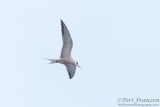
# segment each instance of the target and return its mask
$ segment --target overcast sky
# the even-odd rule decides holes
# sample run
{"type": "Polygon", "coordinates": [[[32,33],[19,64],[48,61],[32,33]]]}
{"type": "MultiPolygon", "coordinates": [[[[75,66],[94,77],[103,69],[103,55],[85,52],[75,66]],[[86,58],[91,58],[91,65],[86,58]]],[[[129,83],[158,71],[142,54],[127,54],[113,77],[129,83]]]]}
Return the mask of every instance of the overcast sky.
{"type": "Polygon", "coordinates": [[[72,0],[68,1],[62,0],[0,0],[0,83],[0,107],[114,107],[118,106],[117,98],[129,98],[156,99],[160,98],[160,88],[159,84],[160,78],[160,8],[160,0],[82,0],[76,1],[72,0]],[[50,65],[48,61],[42,58],[59,58],[62,45],[62,41],[60,19],[62,19],[68,28],[73,40],[73,44],[72,57],[78,62],[82,69],[77,68],[75,75],[72,79],[70,79],[64,65],[58,64],[50,65]]]}

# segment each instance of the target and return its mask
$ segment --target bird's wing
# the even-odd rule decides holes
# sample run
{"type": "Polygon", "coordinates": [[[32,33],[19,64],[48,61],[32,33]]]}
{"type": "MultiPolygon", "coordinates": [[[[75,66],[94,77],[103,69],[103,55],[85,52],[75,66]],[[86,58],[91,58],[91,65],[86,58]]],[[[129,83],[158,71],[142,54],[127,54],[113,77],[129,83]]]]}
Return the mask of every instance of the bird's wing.
{"type": "Polygon", "coordinates": [[[65,64],[67,71],[69,75],[70,80],[74,75],[76,70],[76,66],[71,64],[65,64]]]}
{"type": "Polygon", "coordinates": [[[62,34],[62,38],[63,44],[60,57],[63,58],[70,58],[71,56],[71,52],[73,44],[72,39],[68,30],[66,26],[62,20],[61,21],[61,26],[62,34]]]}

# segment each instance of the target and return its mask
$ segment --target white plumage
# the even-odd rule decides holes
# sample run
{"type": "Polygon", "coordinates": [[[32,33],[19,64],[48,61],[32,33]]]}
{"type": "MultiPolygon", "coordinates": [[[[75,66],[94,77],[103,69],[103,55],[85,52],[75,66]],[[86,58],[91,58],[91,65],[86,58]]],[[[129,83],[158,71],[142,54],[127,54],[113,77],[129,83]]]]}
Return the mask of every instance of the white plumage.
{"type": "Polygon", "coordinates": [[[78,66],[80,68],[78,64],[78,62],[74,61],[71,56],[72,46],[73,48],[73,42],[69,32],[66,26],[62,20],[61,19],[61,24],[62,38],[63,44],[60,57],[59,59],[46,59],[51,61],[50,65],[51,64],[57,63],[64,64],[66,67],[67,71],[69,75],[70,80],[74,75],[76,70],[76,66],[78,66]]]}

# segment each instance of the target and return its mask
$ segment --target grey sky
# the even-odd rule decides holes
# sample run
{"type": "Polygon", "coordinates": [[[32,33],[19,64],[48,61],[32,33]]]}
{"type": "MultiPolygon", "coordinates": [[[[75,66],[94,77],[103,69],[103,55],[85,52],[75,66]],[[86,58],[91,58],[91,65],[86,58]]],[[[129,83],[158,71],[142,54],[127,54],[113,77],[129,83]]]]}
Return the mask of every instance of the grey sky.
{"type": "Polygon", "coordinates": [[[97,0],[93,1],[89,0],[72,1],[74,0],[67,1],[61,0],[57,1],[53,0],[0,0],[0,56],[0,107],[117,107],[117,98],[142,98],[151,99],[160,98],[159,93],[160,88],[159,84],[160,66],[160,29],[160,0],[97,0]],[[77,60],[82,69],[77,68],[75,76],[70,81],[65,66],[58,64],[50,65],[42,58],[59,58],[62,45],[61,31],[60,24],[60,18],[64,21],[68,28],[72,37],[74,44],[72,54],[73,58],[77,60]]]}

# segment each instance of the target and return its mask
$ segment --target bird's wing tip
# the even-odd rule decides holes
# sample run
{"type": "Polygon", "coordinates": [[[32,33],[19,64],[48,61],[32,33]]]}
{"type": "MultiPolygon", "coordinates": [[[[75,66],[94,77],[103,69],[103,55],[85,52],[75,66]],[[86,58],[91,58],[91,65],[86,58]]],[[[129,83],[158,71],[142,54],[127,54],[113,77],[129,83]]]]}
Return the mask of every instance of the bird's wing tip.
{"type": "Polygon", "coordinates": [[[69,79],[72,79],[73,77],[73,75],[72,77],[70,73],[68,73],[69,75],[69,79]]]}
{"type": "Polygon", "coordinates": [[[63,23],[63,21],[64,20],[60,19],[61,23],[63,23]]]}
{"type": "Polygon", "coordinates": [[[61,31],[63,36],[64,32],[63,30],[64,30],[63,26],[63,22],[60,18],[61,22],[61,31]]]}

